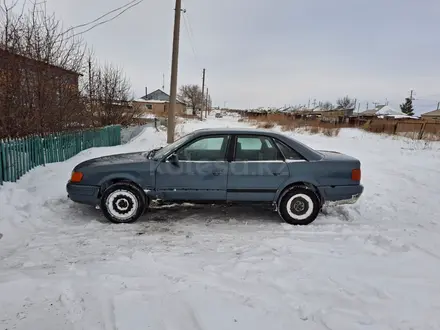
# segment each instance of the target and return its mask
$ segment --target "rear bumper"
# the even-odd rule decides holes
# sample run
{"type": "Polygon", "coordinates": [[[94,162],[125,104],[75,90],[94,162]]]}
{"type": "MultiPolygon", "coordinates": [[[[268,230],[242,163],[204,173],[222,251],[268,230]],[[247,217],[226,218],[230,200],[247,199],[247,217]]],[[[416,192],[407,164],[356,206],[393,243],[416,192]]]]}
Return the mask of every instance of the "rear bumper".
{"type": "Polygon", "coordinates": [[[99,195],[100,187],[98,186],[93,186],[70,183],[69,181],[66,186],[66,190],[68,194],[69,199],[75,202],[94,206],[98,204],[99,200],[98,195],[99,195]]]}
{"type": "Polygon", "coordinates": [[[349,186],[344,186],[324,187],[320,187],[320,191],[321,195],[326,203],[337,204],[337,205],[346,204],[355,204],[362,194],[364,190],[363,185],[351,185],[349,186]]]}

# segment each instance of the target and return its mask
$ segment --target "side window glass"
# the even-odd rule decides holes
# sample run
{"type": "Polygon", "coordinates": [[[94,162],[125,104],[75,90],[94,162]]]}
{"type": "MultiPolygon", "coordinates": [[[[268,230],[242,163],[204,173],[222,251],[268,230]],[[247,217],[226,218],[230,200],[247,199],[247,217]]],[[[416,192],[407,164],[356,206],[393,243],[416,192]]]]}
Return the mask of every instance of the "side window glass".
{"type": "Polygon", "coordinates": [[[272,161],[283,160],[282,156],[277,148],[276,148],[271,139],[263,136],[238,136],[236,145],[235,160],[238,161],[272,161]]]}
{"type": "Polygon", "coordinates": [[[238,137],[237,142],[241,147],[242,150],[251,151],[251,150],[255,150],[256,151],[261,150],[262,144],[261,140],[259,138],[255,137],[238,137]]]}
{"type": "Polygon", "coordinates": [[[304,160],[304,158],[298,153],[294,150],[283,143],[277,140],[276,139],[276,143],[278,147],[284,156],[285,159],[288,160],[304,160]]]}
{"type": "Polygon", "coordinates": [[[214,137],[210,137],[202,138],[180,149],[177,153],[179,160],[188,161],[221,161],[225,160],[226,154],[227,143],[229,137],[225,136],[216,136],[214,137]]]}

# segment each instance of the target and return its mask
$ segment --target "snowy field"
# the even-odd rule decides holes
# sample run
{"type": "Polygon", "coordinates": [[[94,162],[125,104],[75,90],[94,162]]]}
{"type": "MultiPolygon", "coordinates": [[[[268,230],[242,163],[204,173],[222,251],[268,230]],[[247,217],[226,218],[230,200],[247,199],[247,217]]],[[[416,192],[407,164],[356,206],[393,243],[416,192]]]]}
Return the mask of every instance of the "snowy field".
{"type": "MultiPolygon", "coordinates": [[[[357,204],[326,209],[311,226],[294,227],[282,223],[277,214],[266,208],[207,206],[167,207],[155,209],[137,223],[126,225],[111,225],[93,208],[72,203],[66,197],[65,184],[74,165],[91,157],[149,149],[165,144],[167,134],[148,127],[142,134],[124,146],[88,150],[63,163],[52,164],[35,169],[14,184],[7,183],[0,190],[0,329],[38,329],[199,330],[218,330],[233,329],[256,330],[296,329],[301,330],[329,329],[336,330],[440,329],[440,144],[419,142],[371,134],[354,130],[342,130],[338,137],[292,133],[301,141],[318,149],[332,149],[357,157],[362,161],[365,192],[357,204]]],[[[176,129],[182,134],[203,127],[244,127],[235,117],[209,118],[206,122],[190,121],[176,129]]]]}

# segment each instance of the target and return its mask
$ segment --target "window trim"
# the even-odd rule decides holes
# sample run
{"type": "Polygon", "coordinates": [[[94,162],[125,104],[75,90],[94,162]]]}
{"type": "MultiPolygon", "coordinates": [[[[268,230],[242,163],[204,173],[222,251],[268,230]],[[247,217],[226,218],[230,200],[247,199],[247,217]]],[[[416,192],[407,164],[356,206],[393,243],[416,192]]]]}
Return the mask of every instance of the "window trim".
{"type": "Polygon", "coordinates": [[[216,137],[220,137],[227,138],[224,158],[223,160],[211,161],[206,161],[184,160],[179,160],[179,162],[190,162],[209,163],[220,162],[224,162],[228,161],[228,157],[230,146],[232,139],[233,138],[231,134],[207,134],[195,138],[187,142],[178,148],[171,151],[165,156],[164,157],[163,162],[167,162],[168,157],[174,153],[176,153],[176,154],[182,149],[193,143],[194,143],[202,139],[216,137]]]}
{"type": "Polygon", "coordinates": [[[284,155],[278,147],[276,143],[275,144],[275,139],[271,136],[263,134],[235,134],[233,137],[231,141],[233,144],[231,148],[229,162],[240,163],[250,163],[248,162],[257,163],[281,163],[286,162],[284,155]],[[271,140],[275,148],[279,153],[283,159],[281,160],[236,160],[236,154],[238,138],[240,137],[248,137],[265,138],[271,140]]]}
{"type": "Polygon", "coordinates": [[[308,160],[300,153],[293,148],[289,146],[285,143],[276,138],[273,138],[274,142],[276,146],[279,150],[283,157],[286,163],[300,162],[304,162],[308,160]],[[278,146],[277,143],[279,143],[285,147],[292,150],[293,151],[301,157],[303,159],[287,159],[287,158],[282,151],[278,146]]]}

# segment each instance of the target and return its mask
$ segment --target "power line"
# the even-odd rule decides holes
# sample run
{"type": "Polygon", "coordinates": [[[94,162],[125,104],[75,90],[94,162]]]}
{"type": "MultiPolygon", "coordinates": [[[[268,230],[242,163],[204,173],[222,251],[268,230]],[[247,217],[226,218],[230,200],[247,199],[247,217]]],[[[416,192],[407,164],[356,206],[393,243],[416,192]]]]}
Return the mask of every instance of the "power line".
{"type": "Polygon", "coordinates": [[[197,63],[198,61],[198,60],[194,45],[190,31],[188,25],[189,25],[187,19],[186,20],[186,15],[183,15],[183,17],[185,29],[188,35],[191,48],[192,48],[193,53],[196,60],[197,63]]]}
{"type": "Polygon", "coordinates": [[[87,23],[85,23],[75,26],[71,27],[64,32],[63,34],[65,34],[71,31],[79,28],[84,27],[97,22],[103,18],[117,11],[121,10],[130,5],[140,0],[132,0],[124,5],[107,12],[106,13],[91,21],[87,23]]]}
{"type": "Polygon", "coordinates": [[[72,38],[82,34],[86,33],[95,28],[99,26],[112,21],[120,16],[130,9],[138,5],[145,0],[135,0],[138,1],[134,3],[127,7],[119,13],[111,18],[100,22],[81,32],[76,33],[70,37],[72,37],[72,38]]]}
{"type": "Polygon", "coordinates": [[[188,14],[185,10],[185,15],[187,18],[189,29],[189,33],[190,31],[191,36],[195,36],[194,35],[192,27],[190,20],[189,13],[188,14]]]}

